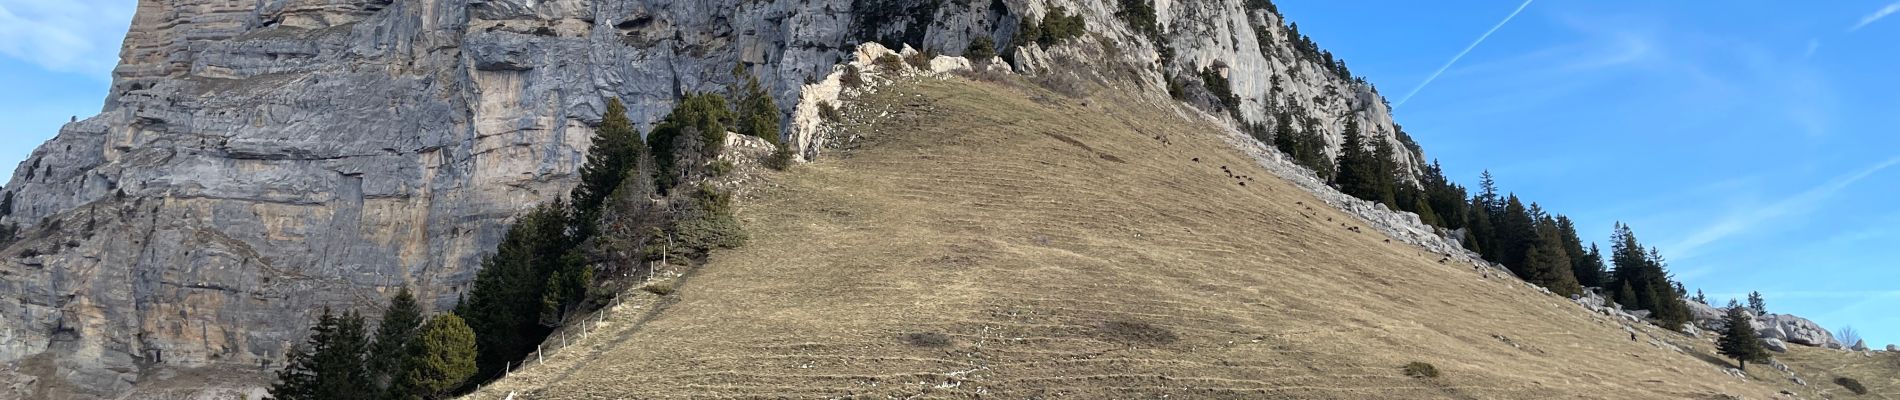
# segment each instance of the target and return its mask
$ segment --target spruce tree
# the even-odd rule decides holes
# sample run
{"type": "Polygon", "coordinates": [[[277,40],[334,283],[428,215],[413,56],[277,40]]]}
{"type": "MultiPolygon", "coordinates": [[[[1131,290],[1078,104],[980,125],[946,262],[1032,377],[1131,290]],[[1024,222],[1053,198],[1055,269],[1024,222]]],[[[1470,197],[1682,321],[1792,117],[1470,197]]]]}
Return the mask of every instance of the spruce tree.
{"type": "Polygon", "coordinates": [[[608,99],[607,106],[601,125],[597,128],[585,162],[580,171],[581,182],[573,191],[572,196],[575,207],[584,217],[580,221],[590,223],[607,197],[620,185],[628,170],[632,169],[646,149],[644,141],[633,127],[623,104],[617,99],[608,99]]]}
{"type": "Polygon", "coordinates": [[[467,323],[477,334],[481,368],[485,376],[500,371],[506,364],[528,354],[549,330],[542,325],[545,308],[544,301],[551,277],[562,271],[572,271],[574,259],[569,251],[575,241],[567,235],[570,212],[564,202],[558,201],[539,207],[517,219],[504,236],[495,253],[485,260],[467,299],[467,323]]]}
{"type": "Polygon", "coordinates": [[[1575,272],[1581,284],[1592,287],[1607,288],[1611,285],[1611,279],[1605,265],[1599,248],[1596,244],[1592,243],[1584,258],[1582,263],[1578,265],[1575,272]],[[1586,279],[1588,283],[1583,283],[1586,279]]]}
{"type": "Polygon", "coordinates": [[[1751,325],[1749,315],[1742,307],[1729,307],[1724,319],[1726,326],[1718,343],[1719,353],[1736,360],[1739,368],[1745,371],[1747,362],[1752,361],[1762,362],[1768,359],[1768,354],[1751,325]]]}
{"type": "Polygon", "coordinates": [[[1527,253],[1526,259],[1527,281],[1548,289],[1557,294],[1567,296],[1581,294],[1582,290],[1573,273],[1570,258],[1564,249],[1555,225],[1539,229],[1539,233],[1533,240],[1531,248],[1527,253]]]}
{"type": "Polygon", "coordinates": [[[476,335],[456,314],[443,314],[430,319],[421,329],[417,337],[403,352],[406,368],[392,387],[390,398],[398,400],[443,399],[452,391],[460,387],[476,373],[476,335]]]}
{"type": "Polygon", "coordinates": [[[1632,287],[1626,282],[1622,282],[1613,296],[1612,300],[1625,309],[1633,309],[1637,307],[1637,297],[1632,287]]]}
{"type": "Polygon", "coordinates": [[[317,383],[315,392],[318,399],[359,399],[365,390],[373,387],[364,361],[368,347],[368,337],[362,316],[353,310],[337,317],[330,337],[322,339],[326,344],[313,353],[316,364],[317,383]]]}
{"type": "Polygon", "coordinates": [[[1752,310],[1756,315],[1766,315],[1765,305],[1765,301],[1762,296],[1758,291],[1751,291],[1747,298],[1748,309],[1752,310]]]}
{"type": "Polygon", "coordinates": [[[759,137],[776,146],[781,146],[779,111],[774,99],[765,89],[756,75],[749,72],[742,63],[736,65],[733,71],[735,78],[741,84],[730,89],[733,100],[733,111],[736,121],[734,131],[744,135],[759,137]]]}
{"type": "Polygon", "coordinates": [[[278,372],[277,380],[268,391],[270,398],[278,400],[315,400],[317,383],[317,363],[313,353],[317,350],[327,345],[327,339],[335,328],[335,317],[326,308],[317,324],[310,329],[312,333],[306,345],[292,347],[288,354],[286,367],[278,372]]]}
{"type": "Polygon", "coordinates": [[[1391,172],[1375,152],[1367,149],[1366,139],[1361,131],[1356,118],[1348,118],[1338,160],[1338,173],[1334,180],[1342,192],[1361,199],[1392,205],[1394,197],[1390,188],[1391,172]]]}
{"type": "Polygon", "coordinates": [[[361,316],[353,312],[337,315],[325,308],[316,325],[311,328],[312,333],[306,346],[290,353],[287,367],[279,373],[278,380],[269,391],[271,398],[282,400],[336,400],[361,398],[364,390],[371,388],[368,374],[364,367],[364,356],[368,344],[361,316]]]}
{"type": "Polygon", "coordinates": [[[1521,277],[1529,275],[1530,271],[1526,270],[1526,256],[1537,235],[1535,222],[1528,208],[1514,194],[1508,196],[1500,219],[1493,221],[1499,249],[1498,253],[1501,259],[1499,261],[1521,277]]]}
{"type": "Polygon", "coordinates": [[[402,351],[414,336],[417,328],[422,322],[422,312],[410,290],[405,286],[392,298],[381,319],[368,358],[369,373],[378,388],[386,388],[390,382],[390,377],[395,376],[401,367],[402,351]]]}

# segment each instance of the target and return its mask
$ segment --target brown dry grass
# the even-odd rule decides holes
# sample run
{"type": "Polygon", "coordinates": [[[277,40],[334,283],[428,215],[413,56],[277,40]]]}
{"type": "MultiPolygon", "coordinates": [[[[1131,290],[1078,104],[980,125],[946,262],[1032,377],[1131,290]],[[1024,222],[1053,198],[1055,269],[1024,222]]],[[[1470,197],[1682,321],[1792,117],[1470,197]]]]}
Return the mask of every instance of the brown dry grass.
{"type": "Polygon", "coordinates": [[[676,301],[656,312],[617,314],[589,340],[471,396],[496,400],[512,392],[534,399],[681,398],[1323,398],[1650,399],[1774,397],[1771,383],[1725,376],[1714,363],[1630,339],[1616,323],[1504,278],[1485,279],[1469,265],[1438,264],[1439,256],[1348,228],[1361,224],[1268,173],[1215,137],[1210,127],[1167,109],[1109,96],[1075,100],[1039,89],[953,79],[895,86],[858,102],[849,114],[890,116],[854,128],[870,137],[863,147],[781,174],[740,203],[740,214],[754,240],[744,248],[721,252],[677,287],[676,301]],[[1404,365],[1430,362],[1441,376],[1422,380],[1405,375],[1404,365]],[[1259,178],[1243,186],[1221,171],[1259,178]],[[940,335],[919,346],[917,333],[940,335]]]}
{"type": "Polygon", "coordinates": [[[1885,352],[1864,353],[1792,346],[1789,352],[1775,354],[1779,360],[1802,373],[1802,377],[1821,395],[1837,398],[1900,399],[1900,354],[1885,352]],[[1842,377],[1854,378],[1868,388],[1869,394],[1857,396],[1835,383],[1835,379],[1842,377]]]}

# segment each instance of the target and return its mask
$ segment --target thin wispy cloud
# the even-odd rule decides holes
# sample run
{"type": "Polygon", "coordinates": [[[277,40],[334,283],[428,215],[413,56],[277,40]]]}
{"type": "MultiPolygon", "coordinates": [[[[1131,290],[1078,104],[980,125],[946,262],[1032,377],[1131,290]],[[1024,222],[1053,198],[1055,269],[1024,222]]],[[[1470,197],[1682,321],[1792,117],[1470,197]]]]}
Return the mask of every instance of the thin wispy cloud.
{"type": "Polygon", "coordinates": [[[1829,182],[1778,202],[1760,207],[1751,207],[1747,211],[1731,214],[1712,224],[1701,229],[1680,242],[1668,246],[1685,259],[1694,256],[1700,248],[1738,234],[1742,234],[1767,221],[1811,211],[1817,205],[1858,182],[1896,165],[1900,165],[1900,158],[1894,158],[1861,169],[1835,179],[1829,182]]]}
{"type": "Polygon", "coordinates": [[[1847,30],[1849,32],[1856,31],[1881,20],[1900,11],[1900,2],[1895,2],[1884,7],[1864,17],[1856,24],[1847,30]]]}
{"type": "Polygon", "coordinates": [[[0,56],[23,61],[49,71],[88,74],[105,80],[118,61],[119,43],[125,34],[137,2],[100,0],[75,0],[57,1],[35,0],[0,0],[0,56]]]}
{"type": "Polygon", "coordinates": [[[1530,6],[1534,0],[1526,0],[1511,13],[1498,23],[1484,33],[1429,76],[1399,101],[1395,106],[1402,106],[1474,49],[1530,6]]]}

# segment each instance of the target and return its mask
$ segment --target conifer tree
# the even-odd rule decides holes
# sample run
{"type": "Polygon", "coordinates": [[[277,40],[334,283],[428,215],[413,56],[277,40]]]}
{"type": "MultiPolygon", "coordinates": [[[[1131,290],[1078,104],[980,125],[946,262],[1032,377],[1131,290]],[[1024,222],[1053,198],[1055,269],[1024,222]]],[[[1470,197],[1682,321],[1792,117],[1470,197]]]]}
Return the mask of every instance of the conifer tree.
{"type": "Polygon", "coordinates": [[[1745,371],[1747,362],[1752,361],[1762,362],[1768,360],[1768,354],[1750,323],[1750,316],[1742,307],[1729,307],[1724,319],[1726,327],[1718,343],[1720,353],[1736,360],[1739,368],[1745,371]]]}
{"type": "Polygon", "coordinates": [[[1575,271],[1581,285],[1592,287],[1609,288],[1611,280],[1598,246],[1593,242],[1582,261],[1575,271]]]}
{"type": "Polygon", "coordinates": [[[1708,305],[1707,299],[1706,297],[1701,289],[1697,289],[1695,297],[1692,299],[1697,302],[1704,305],[1708,305]]]}
{"type": "Polygon", "coordinates": [[[750,73],[741,62],[733,70],[734,77],[741,82],[739,86],[731,89],[731,97],[735,100],[732,105],[736,121],[735,132],[745,135],[759,137],[776,146],[781,146],[779,111],[772,96],[765,89],[756,75],[750,73]]]}
{"type": "Polygon", "coordinates": [[[1528,208],[1513,194],[1508,196],[1500,218],[1493,221],[1499,249],[1500,263],[1506,266],[1521,277],[1530,275],[1525,262],[1528,252],[1537,234],[1535,222],[1528,208]]]}
{"type": "MultiPolygon", "coordinates": [[[[632,168],[646,150],[644,142],[626,115],[627,111],[619,99],[609,99],[601,124],[596,131],[585,162],[580,171],[581,182],[572,192],[575,208],[584,215],[591,216],[596,214],[602,203],[620,184],[628,170],[632,168]]],[[[590,217],[581,221],[591,221],[590,217]]]]}
{"type": "Polygon", "coordinates": [[[1390,173],[1378,159],[1375,153],[1366,149],[1366,140],[1360,129],[1356,118],[1348,118],[1338,160],[1338,172],[1335,178],[1335,182],[1343,193],[1365,200],[1391,204],[1393,197],[1388,186],[1384,186],[1390,179],[1390,173]]]}
{"type": "Polygon", "coordinates": [[[1637,297],[1632,287],[1626,282],[1622,282],[1612,298],[1616,303],[1627,309],[1632,309],[1637,307],[1637,297]]]}
{"type": "Polygon", "coordinates": [[[1758,291],[1751,291],[1747,298],[1748,308],[1758,315],[1766,315],[1765,305],[1765,301],[1762,296],[1758,291]]]}
{"type": "Polygon", "coordinates": [[[659,172],[656,176],[657,188],[664,192],[681,183],[687,174],[700,169],[701,165],[678,165],[683,160],[711,160],[719,153],[723,146],[728,127],[732,125],[735,117],[723,97],[715,93],[688,94],[672,112],[653,128],[647,139],[659,172]],[[682,148],[697,149],[698,154],[675,154],[682,148]],[[679,143],[685,141],[696,141],[696,143],[679,143]]]}
{"type": "Polygon", "coordinates": [[[443,399],[451,391],[463,385],[476,371],[476,335],[456,314],[444,314],[432,318],[422,326],[418,335],[404,350],[406,368],[392,387],[390,398],[397,400],[443,399]]]}
{"type": "Polygon", "coordinates": [[[1526,259],[1527,281],[1549,289],[1554,293],[1564,296],[1581,294],[1582,290],[1572,272],[1570,259],[1564,250],[1556,228],[1551,227],[1539,230],[1540,234],[1534,238],[1531,248],[1527,253],[1526,259]]]}
{"type": "Polygon", "coordinates": [[[364,390],[371,388],[368,374],[364,367],[364,358],[368,345],[362,317],[354,312],[336,315],[326,308],[316,324],[311,328],[312,334],[306,347],[291,352],[288,366],[280,372],[278,381],[269,391],[271,398],[282,400],[336,400],[361,398],[364,390]]]}
{"type": "Polygon", "coordinates": [[[572,261],[569,251],[573,240],[567,234],[569,212],[564,202],[558,201],[539,207],[517,219],[499,244],[496,253],[485,260],[467,299],[467,324],[477,333],[481,370],[487,373],[499,372],[505,364],[529,353],[548,331],[541,323],[545,305],[540,299],[544,299],[550,277],[561,271],[572,270],[568,263],[572,261]]]}
{"type": "Polygon", "coordinates": [[[382,317],[368,355],[368,365],[369,373],[377,388],[386,388],[390,382],[390,377],[395,376],[401,367],[402,351],[414,336],[417,328],[422,322],[422,312],[413,295],[407,287],[403,287],[391,300],[382,317]]]}

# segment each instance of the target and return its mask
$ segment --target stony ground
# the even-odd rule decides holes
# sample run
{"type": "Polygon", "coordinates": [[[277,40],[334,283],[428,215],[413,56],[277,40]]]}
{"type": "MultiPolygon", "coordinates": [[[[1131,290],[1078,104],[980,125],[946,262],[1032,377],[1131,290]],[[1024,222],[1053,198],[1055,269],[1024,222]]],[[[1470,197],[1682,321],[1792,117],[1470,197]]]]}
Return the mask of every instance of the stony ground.
{"type": "Polygon", "coordinates": [[[1775,398],[1785,379],[1726,376],[1717,362],[1649,340],[1633,341],[1618,323],[1504,277],[1393,241],[1274,176],[1179,110],[1122,99],[1102,90],[1079,100],[1015,82],[985,83],[955,78],[895,86],[858,100],[845,124],[867,138],[853,148],[771,178],[739,202],[752,241],[744,248],[719,253],[664,298],[640,293],[566,349],[470,396],[481,399],[756,398],[1341,398],[1620,399],[1775,398]],[[1441,374],[1433,379],[1407,376],[1401,368],[1411,362],[1431,363],[1441,374]]]}

